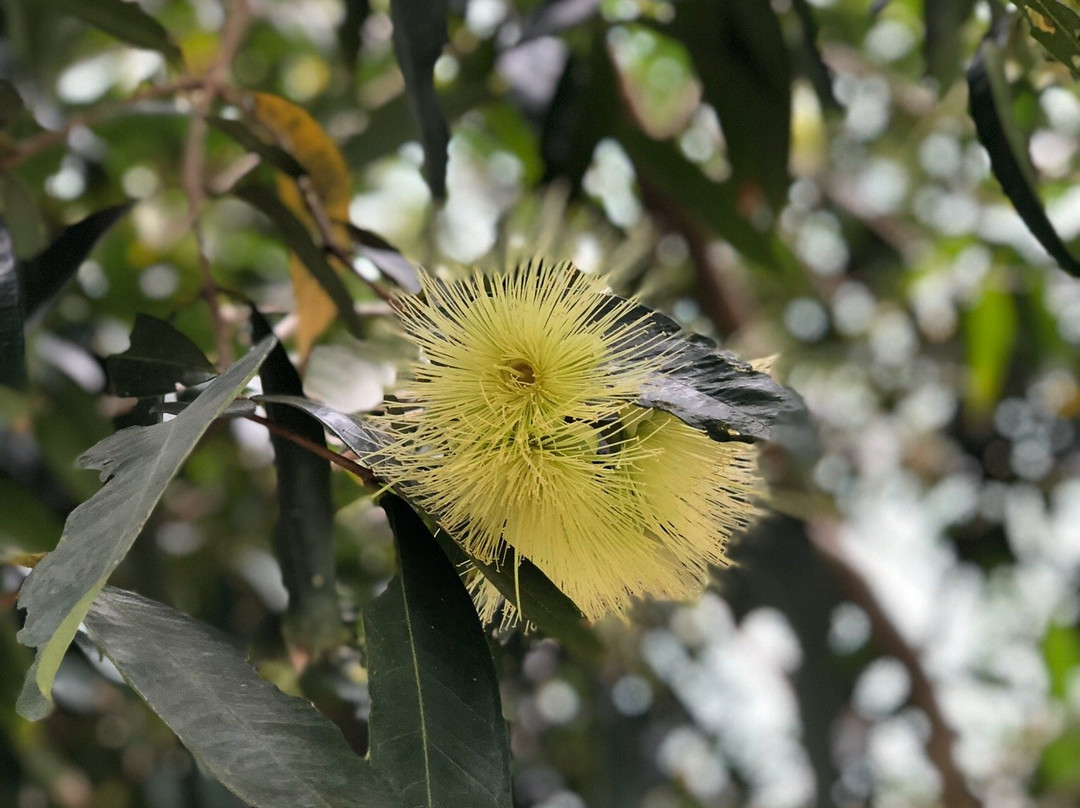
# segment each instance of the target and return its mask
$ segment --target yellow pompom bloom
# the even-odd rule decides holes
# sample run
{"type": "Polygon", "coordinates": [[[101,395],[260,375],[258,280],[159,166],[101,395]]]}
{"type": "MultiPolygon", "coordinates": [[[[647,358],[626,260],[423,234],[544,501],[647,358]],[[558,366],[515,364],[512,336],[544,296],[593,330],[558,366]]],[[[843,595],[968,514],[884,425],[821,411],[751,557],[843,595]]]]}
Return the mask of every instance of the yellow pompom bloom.
{"type": "MultiPolygon", "coordinates": [[[[685,598],[701,591],[709,564],[724,563],[723,549],[730,534],[754,518],[754,449],[746,444],[720,444],[668,414],[634,406],[641,384],[659,369],[660,358],[643,358],[642,345],[648,339],[632,303],[610,296],[602,279],[580,273],[569,263],[550,265],[536,260],[511,272],[446,283],[426,277],[422,295],[402,302],[400,313],[407,334],[422,349],[401,414],[384,416],[393,443],[371,463],[389,481],[408,485],[409,495],[443,525],[470,555],[486,563],[515,563],[524,556],[535,564],[592,619],[626,612],[635,597],[685,598]]],[[[477,585],[479,606],[489,617],[497,605],[492,589],[477,585]]]]}

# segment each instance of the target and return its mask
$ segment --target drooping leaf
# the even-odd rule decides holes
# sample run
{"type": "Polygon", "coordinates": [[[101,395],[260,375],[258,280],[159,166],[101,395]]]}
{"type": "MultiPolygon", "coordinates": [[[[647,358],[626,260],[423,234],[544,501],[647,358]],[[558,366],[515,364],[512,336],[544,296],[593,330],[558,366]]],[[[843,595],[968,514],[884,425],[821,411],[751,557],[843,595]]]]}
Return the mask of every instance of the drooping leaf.
{"type": "Polygon", "coordinates": [[[268,143],[251,132],[241,121],[214,116],[210,116],[206,120],[209,125],[227,135],[239,144],[260,157],[267,163],[276,169],[294,178],[306,174],[304,167],[290,154],[281,147],[268,143]]]}
{"type": "Polygon", "coordinates": [[[208,381],[218,374],[215,366],[189,338],[168,323],[140,312],[136,317],[129,348],[122,353],[109,356],[105,360],[110,392],[118,396],[151,397],[176,392],[177,385],[192,387],[208,381]]]}
{"type": "MultiPolygon", "coordinates": [[[[516,604],[525,619],[549,635],[559,639],[586,659],[596,658],[603,646],[589,629],[579,608],[537,568],[527,560],[522,560],[516,576],[512,567],[484,563],[467,555],[445,530],[436,532],[436,538],[449,558],[459,567],[474,563],[508,600],[516,604]]],[[[293,396],[260,396],[255,400],[293,406],[310,414],[362,459],[382,452],[390,438],[368,420],[339,412],[307,399],[293,396]]],[[[397,485],[394,492],[411,502],[408,485],[397,485]]],[[[427,514],[437,523],[439,514],[427,514]]]]}
{"type": "Polygon", "coordinates": [[[1012,117],[1009,92],[1003,66],[1001,48],[996,40],[1006,35],[1008,18],[1003,16],[980,44],[968,72],[970,109],[979,139],[989,154],[992,169],[1002,188],[1031,232],[1061,268],[1075,276],[1080,276],[1080,261],[1070,253],[1047,216],[1036,190],[1037,179],[1029,158],[1023,136],[1012,117]]]}
{"type": "Polygon", "coordinates": [[[924,0],[924,19],[925,33],[923,49],[927,73],[937,80],[942,94],[949,88],[960,73],[963,44],[962,29],[974,7],[974,0],[924,0]]]}
{"type": "Polygon", "coordinates": [[[19,272],[26,315],[28,318],[38,312],[48,301],[52,300],[73,276],[101,236],[122,216],[129,211],[133,203],[129,202],[101,209],[65,229],[42,253],[19,264],[19,272]]]}
{"type": "Polygon", "coordinates": [[[355,70],[359,57],[362,40],[362,28],[370,12],[370,0],[345,0],[345,13],[337,29],[338,44],[343,58],[347,67],[351,70],[355,70]]]}
{"type": "Polygon", "coordinates": [[[419,124],[424,154],[423,174],[435,200],[446,199],[446,186],[447,148],[449,140],[449,130],[435,90],[433,68],[448,40],[446,21],[447,11],[447,0],[390,0],[394,47],[414,115],[419,124]]]}
{"type": "Polygon", "coordinates": [[[136,3],[123,0],[94,0],[90,3],[83,0],[53,0],[56,7],[62,11],[77,17],[91,25],[136,47],[159,51],[174,65],[179,66],[183,63],[182,53],[165,28],[136,3]]]}
{"type": "Polygon", "coordinates": [[[400,570],[385,591],[363,611],[367,642],[371,699],[370,756],[375,768],[394,784],[407,808],[508,808],[512,805],[509,742],[500,706],[498,682],[489,648],[471,599],[458,574],[420,518],[403,500],[390,494],[381,500],[395,535],[400,570]]]}
{"type": "MultiPolygon", "coordinates": [[[[273,538],[289,600],[284,629],[286,640],[293,646],[318,657],[338,646],[345,637],[337,603],[333,527],[334,516],[328,461],[271,432],[277,475],[278,519],[273,538]]],[[[283,346],[278,344],[260,369],[262,388],[267,394],[302,395],[302,383],[283,346]]],[[[266,402],[266,409],[269,420],[317,445],[325,447],[324,429],[319,422],[295,408],[266,402]]],[[[258,340],[273,334],[270,325],[254,307],[251,314],[254,339],[258,340]]]]}
{"type": "Polygon", "coordinates": [[[97,596],[84,621],[91,641],[111,660],[128,683],[169,726],[208,772],[245,802],[256,808],[403,808],[388,785],[367,762],[353,752],[338,729],[305,701],[285,694],[257,675],[248,663],[244,652],[218,631],[160,603],[109,586],[97,596]]]}
{"type": "Polygon", "coordinates": [[[638,405],[667,411],[693,427],[704,430],[715,440],[767,439],[773,427],[800,417],[805,408],[798,394],[728,352],[719,349],[713,341],[701,335],[686,335],[675,320],[639,304],[623,319],[635,322],[635,330],[640,336],[643,356],[662,357],[661,369],[648,380],[640,392],[638,405]]]}
{"type": "Polygon", "coordinates": [[[5,218],[12,243],[14,255],[19,259],[24,259],[40,251],[44,246],[44,226],[35,200],[30,190],[20,178],[13,174],[0,175],[0,199],[2,199],[2,213],[5,218]]]}
{"type": "Polygon", "coordinates": [[[369,260],[385,275],[411,294],[418,294],[421,289],[417,267],[405,258],[398,249],[373,232],[358,227],[349,223],[346,228],[358,252],[369,260]]]}
{"type": "MultiPolygon", "coordinates": [[[[271,93],[256,92],[250,94],[250,117],[269,133],[276,145],[293,157],[306,175],[303,179],[290,172],[278,176],[277,187],[281,202],[311,231],[315,230],[308,202],[297,183],[306,182],[321,207],[334,240],[342,247],[348,243],[346,231],[338,222],[347,221],[351,190],[348,167],[336,143],[310,113],[289,101],[271,93]]],[[[299,321],[297,341],[301,356],[306,358],[313,343],[333,322],[336,303],[340,309],[340,301],[302,254],[294,248],[290,266],[299,321]]]]}
{"type": "Polygon", "coordinates": [[[1025,12],[1032,34],[1053,57],[1068,67],[1074,76],[1080,80],[1080,8],[1072,7],[1058,0],[1017,0],[1017,5],[1025,12]]]}
{"type": "Polygon", "coordinates": [[[818,42],[818,29],[815,17],[808,0],[793,0],[792,5],[800,24],[800,48],[802,71],[809,79],[823,107],[830,109],[838,109],[842,106],[834,94],[832,72],[823,59],[818,42]]]}
{"type": "MultiPolygon", "coordinates": [[[[332,301],[338,314],[353,333],[359,335],[363,330],[360,319],[356,312],[351,295],[322,250],[315,244],[307,227],[282,201],[275,192],[264,186],[245,181],[233,191],[238,197],[262,212],[269,218],[288,247],[292,250],[332,301]]],[[[304,310],[305,302],[310,302],[310,297],[302,301],[298,298],[298,310],[304,310]]],[[[297,286],[297,275],[293,273],[294,287],[299,295],[301,286],[297,286]]]]}
{"type": "Polygon", "coordinates": [[[208,386],[194,403],[172,421],[148,427],[133,427],[114,434],[91,448],[79,459],[84,468],[99,469],[106,485],[69,515],[60,544],[31,574],[23,586],[18,604],[27,611],[25,627],[19,633],[20,643],[37,648],[37,656],[24,685],[19,704],[20,713],[29,718],[40,718],[49,712],[51,686],[63,656],[86,612],[116,566],[122,561],[168,485],[209,425],[239,394],[268,355],[275,341],[268,337],[208,386]]]}
{"type": "Polygon", "coordinates": [[[23,309],[11,240],[4,223],[0,221],[0,384],[22,389],[26,383],[23,309]]]}
{"type": "Polygon", "coordinates": [[[752,203],[756,196],[768,202],[773,211],[779,211],[784,204],[790,179],[788,172],[791,107],[791,72],[787,48],[777,16],[770,3],[735,0],[688,0],[677,5],[671,31],[687,46],[702,83],[705,99],[717,112],[726,140],[733,184],[740,197],[752,203]]]}

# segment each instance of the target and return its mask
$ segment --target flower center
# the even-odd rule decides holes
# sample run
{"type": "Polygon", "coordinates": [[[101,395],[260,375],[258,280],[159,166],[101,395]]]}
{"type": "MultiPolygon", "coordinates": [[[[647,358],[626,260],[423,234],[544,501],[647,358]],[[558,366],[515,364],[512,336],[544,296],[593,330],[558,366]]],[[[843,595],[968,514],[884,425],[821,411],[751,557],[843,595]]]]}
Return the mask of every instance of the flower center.
{"type": "Polygon", "coordinates": [[[506,364],[504,373],[507,380],[512,386],[527,387],[536,384],[536,372],[532,365],[527,361],[523,359],[513,359],[506,364]]]}

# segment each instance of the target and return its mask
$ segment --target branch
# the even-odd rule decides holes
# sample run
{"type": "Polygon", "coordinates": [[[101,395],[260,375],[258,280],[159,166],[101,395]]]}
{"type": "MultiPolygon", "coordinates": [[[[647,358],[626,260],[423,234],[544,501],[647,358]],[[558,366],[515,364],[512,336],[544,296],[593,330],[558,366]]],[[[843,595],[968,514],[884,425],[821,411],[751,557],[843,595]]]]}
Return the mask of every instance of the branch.
{"type": "Polygon", "coordinates": [[[305,449],[354,474],[366,484],[376,484],[378,480],[374,473],[369,469],[360,465],[325,447],[319,445],[283,427],[264,417],[254,414],[249,414],[244,417],[267,428],[272,433],[284,438],[305,449]]]}
{"type": "Polygon", "coordinates": [[[940,708],[933,685],[923,667],[918,653],[903,637],[878,600],[866,579],[852,564],[836,538],[834,522],[819,520],[808,525],[808,533],[815,548],[837,579],[846,596],[866,613],[871,623],[872,634],[881,650],[897,659],[907,670],[911,683],[910,703],[922,710],[930,722],[930,735],[927,745],[927,753],[942,778],[942,804],[951,808],[978,808],[979,803],[968,789],[962,773],[957,766],[953,753],[955,734],[947,722],[940,708]]]}

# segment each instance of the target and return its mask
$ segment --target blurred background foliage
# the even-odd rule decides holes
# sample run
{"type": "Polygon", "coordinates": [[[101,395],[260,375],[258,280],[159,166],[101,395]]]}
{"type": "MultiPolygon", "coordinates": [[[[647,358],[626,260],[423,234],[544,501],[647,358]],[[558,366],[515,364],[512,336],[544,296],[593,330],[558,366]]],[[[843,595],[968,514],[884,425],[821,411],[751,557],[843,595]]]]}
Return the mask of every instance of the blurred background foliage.
{"type": "MultiPolygon", "coordinates": [[[[6,557],[53,548],[69,511],[99,487],[74,459],[116,428],[153,419],[147,401],[111,395],[104,357],[125,351],[138,312],[167,320],[223,368],[245,349],[251,300],[272,320],[302,369],[305,393],[345,412],[376,408],[408,355],[374,290],[403,281],[355,241],[357,275],[338,275],[357,305],[351,329],[289,256],[298,239],[241,190],[251,177],[300,211],[280,169],[298,160],[338,228],[342,216],[431,270],[544,252],[571,258],[746,357],[777,355],[777,373],[806,398],[818,439],[782,438],[764,454],[777,510],[733,550],[738,562],[697,605],[642,604],[632,625],[597,625],[607,650],[594,661],[539,635],[501,633],[494,644],[513,745],[517,804],[547,808],[770,806],[1074,805],[1080,797],[1080,446],[1077,441],[1080,281],[1058,268],[1028,227],[1044,209],[1063,267],[1080,246],[1080,122],[1076,38],[1052,18],[1070,3],[912,0],[685,0],[448,0],[446,32],[419,33],[434,62],[434,88],[425,88],[424,53],[399,62],[394,44],[425,4],[379,0],[264,0],[223,5],[216,0],[143,0],[161,30],[103,25],[72,1],[2,0],[0,198],[19,258],[33,256],[73,224],[108,206],[133,202],[26,331],[26,384],[0,387],[0,549],[6,557]],[[998,96],[976,134],[964,72],[980,50],[998,96]],[[990,166],[1015,142],[1024,170],[1005,196],[990,166]],[[194,121],[208,113],[243,123],[249,142],[222,123],[193,138],[194,121]],[[207,108],[206,76],[220,84],[207,108]]],[[[248,644],[262,676],[315,702],[362,752],[368,701],[356,615],[393,573],[392,538],[367,489],[345,472],[332,473],[337,599],[354,636],[318,660],[282,640],[287,598],[273,544],[276,506],[274,456],[264,428],[237,418],[211,428],[112,580],[217,626],[248,644]]],[[[13,704],[31,655],[16,643],[18,567],[0,567],[0,805],[21,808],[168,808],[237,805],[98,659],[70,651],[56,683],[57,712],[37,725],[16,717],[13,704]]]]}

